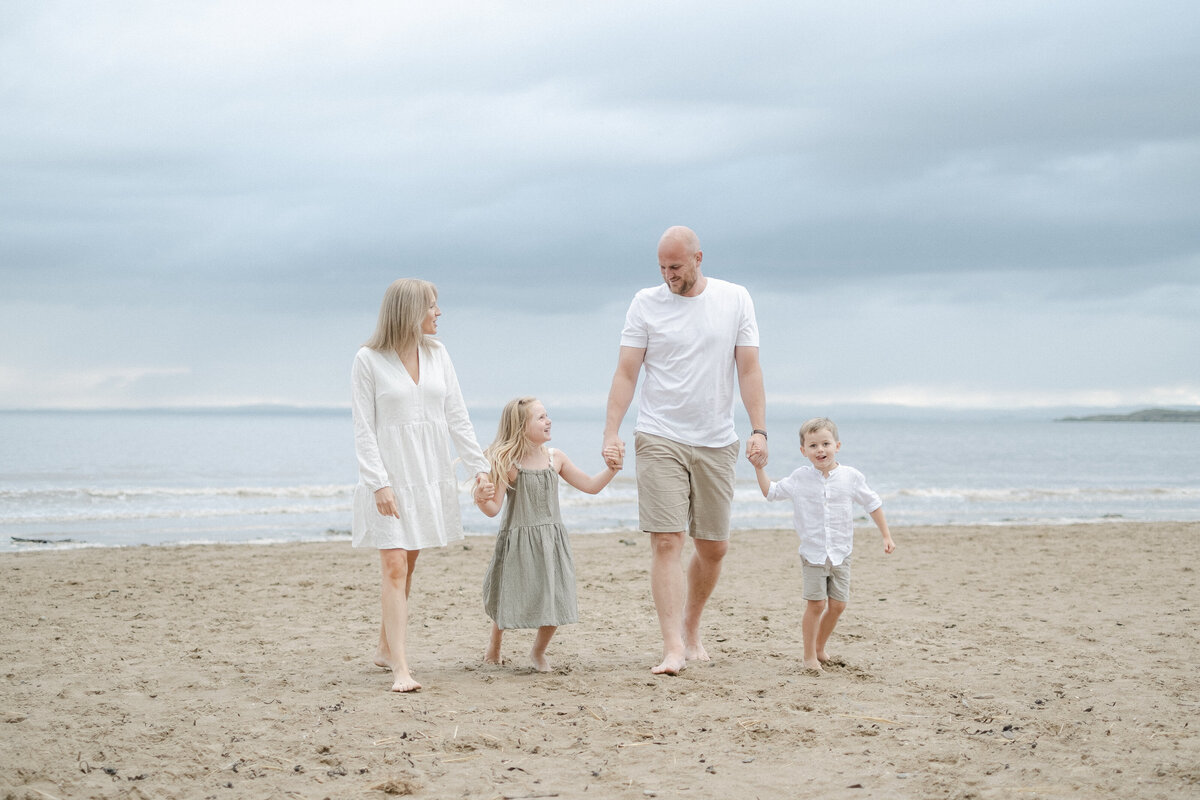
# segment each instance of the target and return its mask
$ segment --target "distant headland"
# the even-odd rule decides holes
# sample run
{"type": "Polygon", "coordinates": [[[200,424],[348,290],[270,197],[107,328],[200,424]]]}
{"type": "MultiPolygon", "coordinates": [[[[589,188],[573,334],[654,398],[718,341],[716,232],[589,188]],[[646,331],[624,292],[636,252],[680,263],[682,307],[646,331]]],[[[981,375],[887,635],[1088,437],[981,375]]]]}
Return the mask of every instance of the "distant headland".
{"type": "Polygon", "coordinates": [[[1125,414],[1101,414],[1077,417],[1066,417],[1055,420],[1063,422],[1185,422],[1200,423],[1200,410],[1184,410],[1153,408],[1125,414]]]}

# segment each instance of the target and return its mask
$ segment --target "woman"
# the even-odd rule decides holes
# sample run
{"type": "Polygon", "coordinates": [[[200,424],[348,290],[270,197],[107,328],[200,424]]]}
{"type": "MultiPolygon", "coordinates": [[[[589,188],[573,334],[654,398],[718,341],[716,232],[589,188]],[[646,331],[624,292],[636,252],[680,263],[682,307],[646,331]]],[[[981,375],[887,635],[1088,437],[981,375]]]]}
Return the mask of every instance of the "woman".
{"type": "Polygon", "coordinates": [[[440,313],[435,285],[419,279],[399,279],[385,292],[375,333],[355,356],[352,373],[354,431],[360,478],[354,494],[353,546],[378,548],[381,560],[382,623],[375,664],[393,670],[393,691],[406,692],[421,688],[410,672],[406,656],[406,631],[412,575],[421,548],[444,545],[463,537],[450,441],[471,472],[476,474],[481,495],[492,491],[486,475],[489,467],[476,440],[454,370],[444,346],[433,338],[440,313]]]}

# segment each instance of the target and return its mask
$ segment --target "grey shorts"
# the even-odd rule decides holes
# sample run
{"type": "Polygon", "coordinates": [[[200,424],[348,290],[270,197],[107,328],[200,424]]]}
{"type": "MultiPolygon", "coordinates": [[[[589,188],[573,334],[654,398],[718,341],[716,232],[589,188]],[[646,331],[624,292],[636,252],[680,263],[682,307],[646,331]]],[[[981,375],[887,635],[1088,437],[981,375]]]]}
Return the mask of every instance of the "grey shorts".
{"type": "Polygon", "coordinates": [[[849,597],[851,562],[849,555],[841,564],[835,567],[829,564],[815,565],[802,558],[803,599],[810,601],[821,601],[831,599],[847,604],[849,597]]]}
{"type": "Polygon", "coordinates": [[[635,433],[636,465],[640,527],[645,532],[664,533],[687,531],[693,538],[723,542],[729,539],[731,510],[734,491],[735,467],[740,447],[738,441],[723,447],[703,447],[687,445],[649,434],[635,433]]]}

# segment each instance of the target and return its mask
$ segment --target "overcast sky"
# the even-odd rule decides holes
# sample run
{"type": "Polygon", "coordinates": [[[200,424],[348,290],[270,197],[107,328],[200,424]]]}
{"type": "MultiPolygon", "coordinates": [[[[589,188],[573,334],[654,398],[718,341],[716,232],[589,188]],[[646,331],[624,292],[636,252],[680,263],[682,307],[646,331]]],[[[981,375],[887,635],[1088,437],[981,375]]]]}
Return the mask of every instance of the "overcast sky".
{"type": "Polygon", "coordinates": [[[655,242],[669,224],[688,224],[701,236],[705,273],[747,285],[756,301],[769,403],[811,408],[859,402],[941,407],[1200,405],[1200,4],[1193,2],[595,2],[291,2],[7,2],[0,5],[0,408],[251,404],[347,405],[351,356],[372,330],[383,289],[396,277],[423,276],[440,286],[442,329],[469,402],[480,407],[532,392],[554,406],[602,406],[614,368],[623,314],[635,290],[658,282],[655,242]]]}

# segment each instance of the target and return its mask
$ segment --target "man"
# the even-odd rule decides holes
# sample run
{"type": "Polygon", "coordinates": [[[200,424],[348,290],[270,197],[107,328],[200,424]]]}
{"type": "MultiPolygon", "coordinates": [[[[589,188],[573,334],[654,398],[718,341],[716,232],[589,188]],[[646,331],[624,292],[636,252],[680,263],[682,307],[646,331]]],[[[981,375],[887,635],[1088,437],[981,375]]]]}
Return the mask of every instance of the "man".
{"type": "Polygon", "coordinates": [[[619,358],[609,394],[603,448],[610,453],[625,449],[618,432],[634,395],[640,372],[645,369],[635,432],[640,527],[651,536],[651,587],[663,638],[663,658],[653,673],[674,675],[683,670],[688,660],[709,660],[700,636],[700,616],[717,582],[728,543],[738,439],[733,420],[734,374],[753,430],[747,442],[747,458],[758,467],[767,463],[764,390],[758,355],[758,331],[751,298],[744,287],[701,274],[702,253],[695,232],[678,225],[665,231],[658,245],[658,260],[664,284],[637,292],[630,306],[622,333],[619,358]],[[696,546],[684,580],[680,564],[686,531],[696,546]]]}

